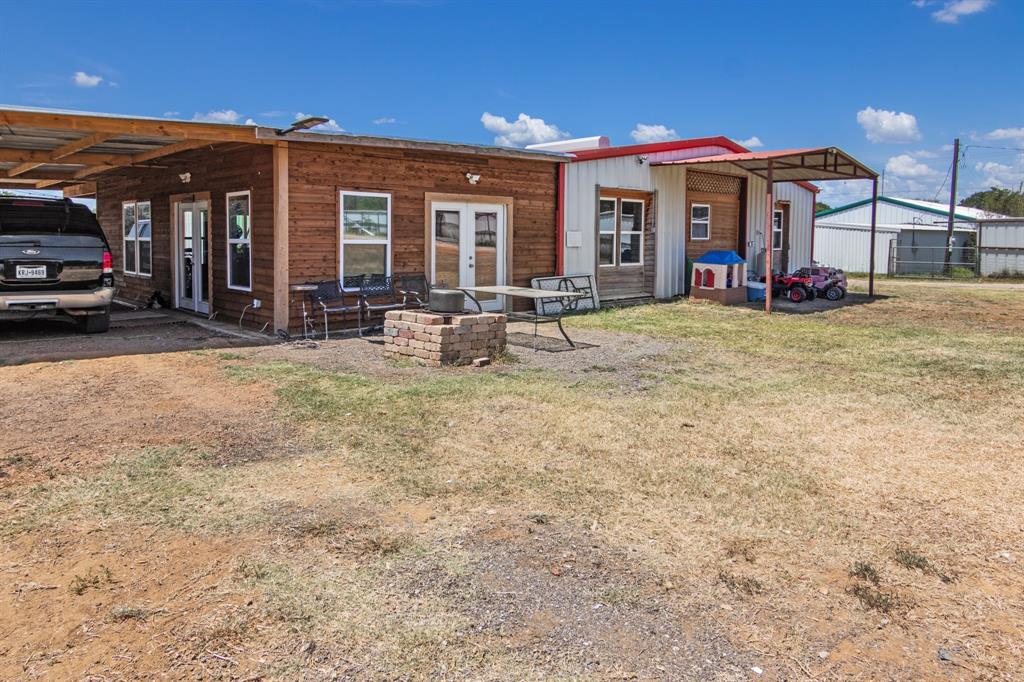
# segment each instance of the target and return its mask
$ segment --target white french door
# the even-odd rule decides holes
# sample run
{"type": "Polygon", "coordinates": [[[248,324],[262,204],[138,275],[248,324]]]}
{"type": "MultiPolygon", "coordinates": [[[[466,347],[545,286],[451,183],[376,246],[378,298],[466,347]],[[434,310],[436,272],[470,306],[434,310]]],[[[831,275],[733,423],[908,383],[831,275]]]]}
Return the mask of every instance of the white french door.
{"type": "MultiPolygon", "coordinates": [[[[431,283],[437,287],[464,287],[506,285],[506,225],[505,206],[498,204],[432,202],[431,246],[432,260],[431,283]]],[[[473,294],[485,310],[502,310],[502,297],[491,294],[473,294]]]]}
{"type": "Polygon", "coordinates": [[[209,213],[207,201],[197,202],[181,202],[176,205],[175,244],[175,266],[176,280],[174,301],[175,307],[201,313],[209,313],[209,213]]]}

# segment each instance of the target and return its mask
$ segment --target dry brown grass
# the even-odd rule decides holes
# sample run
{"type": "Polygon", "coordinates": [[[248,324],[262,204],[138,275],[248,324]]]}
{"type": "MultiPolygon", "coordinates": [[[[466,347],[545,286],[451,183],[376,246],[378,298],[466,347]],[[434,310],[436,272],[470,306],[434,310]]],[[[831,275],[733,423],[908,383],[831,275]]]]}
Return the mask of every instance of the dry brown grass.
{"type": "MultiPolygon", "coordinates": [[[[751,310],[682,303],[610,311],[573,320],[576,335],[602,346],[600,363],[581,352],[553,356],[514,350],[519,360],[483,370],[430,371],[385,363],[362,341],[333,342],[318,351],[283,348],[165,358],[152,382],[200,374],[227,397],[257,391],[264,440],[225,462],[221,437],[241,427],[221,420],[205,437],[193,425],[149,424],[146,444],[88,468],[41,477],[48,453],[14,433],[21,486],[10,485],[2,498],[5,582],[68,585],[73,577],[113,565],[115,582],[93,585],[80,597],[67,590],[19,590],[3,613],[29,613],[0,650],[3,677],[31,676],[49,669],[79,676],[167,670],[177,675],[258,674],[282,678],[600,678],[625,675],[670,679],[744,678],[755,665],[776,678],[1013,677],[1024,639],[1024,476],[1019,461],[1024,434],[1024,292],[900,286],[897,296],[814,315],[762,316],[751,310]],[[54,615],[52,600],[92,596],[102,604],[74,603],[55,639],[40,632],[54,615]],[[276,413],[262,408],[268,390],[276,396],[276,413]],[[184,569],[169,574],[149,568],[177,563],[184,569]],[[92,639],[75,638],[84,625],[92,639]]],[[[6,380],[29,382],[47,378],[31,367],[0,369],[6,380]]],[[[109,440],[132,438],[130,426],[114,424],[109,440]]],[[[69,400],[63,423],[74,423],[75,403],[69,400]]]]}

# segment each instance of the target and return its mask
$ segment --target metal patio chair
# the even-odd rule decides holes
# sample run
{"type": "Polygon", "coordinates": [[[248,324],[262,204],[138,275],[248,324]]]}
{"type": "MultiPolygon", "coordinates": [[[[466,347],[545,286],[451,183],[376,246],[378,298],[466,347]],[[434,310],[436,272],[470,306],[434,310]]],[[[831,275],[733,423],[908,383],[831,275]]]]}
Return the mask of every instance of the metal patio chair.
{"type": "Polygon", "coordinates": [[[405,305],[400,299],[398,291],[394,285],[394,280],[391,276],[375,275],[370,275],[364,278],[360,286],[360,293],[363,307],[366,312],[368,321],[374,312],[386,313],[387,311],[404,309],[405,305]]]}
{"type": "Polygon", "coordinates": [[[316,290],[310,293],[314,310],[318,309],[322,311],[324,322],[324,338],[329,339],[329,326],[328,322],[329,314],[336,313],[348,313],[355,312],[357,316],[357,326],[360,337],[362,333],[362,314],[363,308],[361,298],[354,293],[346,292],[341,288],[336,280],[316,282],[316,290]]]}
{"type": "Polygon", "coordinates": [[[582,286],[578,285],[571,277],[564,277],[558,284],[558,290],[562,291],[579,293],[583,295],[582,298],[571,298],[564,308],[565,311],[576,312],[578,309],[580,301],[585,298],[589,298],[593,307],[594,302],[592,285],[582,286]]]}
{"type": "Polygon", "coordinates": [[[430,286],[427,279],[424,275],[412,274],[399,275],[399,282],[398,291],[402,296],[402,302],[404,307],[409,308],[426,308],[429,302],[430,286]]]}

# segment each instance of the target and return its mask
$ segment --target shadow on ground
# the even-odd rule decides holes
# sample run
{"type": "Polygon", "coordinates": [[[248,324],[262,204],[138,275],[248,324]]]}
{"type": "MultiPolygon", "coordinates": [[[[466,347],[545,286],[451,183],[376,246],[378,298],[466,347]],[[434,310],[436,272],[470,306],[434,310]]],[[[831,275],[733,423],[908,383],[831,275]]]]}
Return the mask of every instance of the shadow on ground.
{"type": "Polygon", "coordinates": [[[241,330],[229,323],[215,322],[176,311],[143,309],[139,310],[121,307],[111,310],[111,323],[109,332],[91,335],[80,333],[72,322],[59,318],[48,318],[0,322],[0,366],[82,359],[218,348],[246,347],[273,343],[274,339],[254,332],[241,330]]]}

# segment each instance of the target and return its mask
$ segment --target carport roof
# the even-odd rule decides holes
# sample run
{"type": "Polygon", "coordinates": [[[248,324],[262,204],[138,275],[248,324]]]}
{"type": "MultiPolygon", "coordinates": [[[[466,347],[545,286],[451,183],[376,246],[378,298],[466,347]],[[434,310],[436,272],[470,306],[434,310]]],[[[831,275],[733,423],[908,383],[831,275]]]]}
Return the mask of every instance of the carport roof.
{"type": "Polygon", "coordinates": [[[652,166],[663,165],[687,165],[717,163],[729,163],[765,178],[770,163],[774,182],[790,182],[865,179],[874,179],[878,177],[877,173],[837,147],[814,148],[721,154],[674,160],[652,162],[652,166]]]}
{"type": "Polygon", "coordinates": [[[0,105],[0,188],[43,189],[63,189],[66,196],[88,195],[96,192],[92,180],[97,174],[123,167],[144,167],[165,156],[217,143],[277,144],[283,141],[343,144],[413,149],[564,162],[571,157],[557,152],[531,151],[503,147],[356,135],[346,133],[330,134],[297,131],[281,135],[275,128],[251,125],[129,116],[100,113],[0,105]]]}

